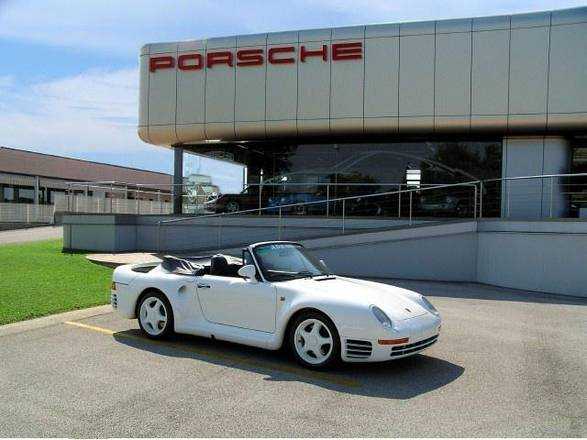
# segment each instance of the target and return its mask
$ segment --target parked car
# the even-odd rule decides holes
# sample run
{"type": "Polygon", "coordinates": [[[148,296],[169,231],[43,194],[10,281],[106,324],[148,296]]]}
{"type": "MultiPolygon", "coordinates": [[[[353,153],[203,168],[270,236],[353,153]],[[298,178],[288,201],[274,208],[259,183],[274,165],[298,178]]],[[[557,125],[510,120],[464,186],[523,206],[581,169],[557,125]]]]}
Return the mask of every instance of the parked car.
{"type": "Polygon", "coordinates": [[[414,211],[415,215],[432,216],[445,216],[464,217],[472,215],[473,209],[469,200],[454,196],[445,195],[439,196],[438,195],[432,196],[425,195],[420,197],[419,201],[415,204],[414,211]]]}
{"type": "Polygon", "coordinates": [[[324,215],[326,212],[326,203],[318,203],[327,199],[323,196],[310,193],[290,193],[272,197],[268,199],[267,207],[275,209],[268,209],[267,213],[275,214],[279,212],[279,207],[284,206],[281,210],[282,214],[288,213],[292,213],[300,215],[324,215]],[[303,204],[298,206],[287,206],[290,205],[296,205],[298,204],[303,204]]]}
{"type": "Polygon", "coordinates": [[[124,317],[138,320],[141,329],[148,338],[159,339],[176,332],[229,341],[274,350],[286,347],[300,364],[310,368],[325,368],[340,360],[347,362],[373,362],[397,359],[416,354],[437,342],[441,326],[440,314],[425,297],[415,292],[385,284],[333,275],[322,261],[315,258],[298,243],[278,241],[251,244],[244,248],[240,258],[220,254],[208,257],[180,258],[168,256],[160,263],[125,265],[114,269],[111,296],[112,306],[124,317]]]}
{"type": "MultiPolygon", "coordinates": [[[[205,210],[217,213],[228,213],[259,208],[259,193],[257,187],[251,187],[244,189],[241,193],[235,194],[222,194],[218,197],[205,203],[205,210]]],[[[265,207],[270,196],[270,191],[261,192],[261,205],[265,207]]]]}

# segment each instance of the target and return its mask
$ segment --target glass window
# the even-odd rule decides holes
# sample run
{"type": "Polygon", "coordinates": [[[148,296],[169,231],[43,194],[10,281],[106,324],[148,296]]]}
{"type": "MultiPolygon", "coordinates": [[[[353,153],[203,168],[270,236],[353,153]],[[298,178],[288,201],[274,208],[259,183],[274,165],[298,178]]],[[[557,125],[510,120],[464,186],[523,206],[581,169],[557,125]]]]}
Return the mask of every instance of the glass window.
{"type": "Polygon", "coordinates": [[[254,265],[254,262],[250,252],[249,251],[245,249],[244,251],[243,249],[243,265],[254,265]]]}
{"type": "MultiPolygon", "coordinates": [[[[398,142],[359,142],[319,144],[284,142],[254,142],[243,144],[238,148],[231,144],[213,146],[215,150],[224,148],[229,152],[241,151],[237,156],[247,166],[249,183],[259,182],[260,168],[264,171],[263,205],[281,198],[295,200],[303,196],[304,200],[317,200],[359,196],[407,189],[409,170],[420,172],[420,185],[427,198],[421,202],[421,194],[415,194],[414,205],[420,216],[433,216],[437,214],[460,217],[469,216],[472,212],[474,202],[471,188],[462,187],[450,189],[450,194],[424,189],[440,185],[500,178],[502,165],[502,139],[481,140],[441,140],[398,142]]],[[[397,217],[408,214],[409,200],[392,200],[389,196],[387,200],[367,198],[361,201],[356,200],[348,207],[350,215],[373,215],[397,217]]],[[[501,199],[500,195],[501,185],[493,184],[484,188],[483,216],[499,216],[501,199]]],[[[335,203],[329,206],[329,215],[340,215],[342,207],[335,203]]]]}
{"type": "Polygon", "coordinates": [[[312,256],[300,245],[288,243],[273,243],[255,247],[254,251],[262,271],[266,279],[270,281],[281,281],[296,278],[310,277],[328,274],[318,260],[312,256]]]}
{"type": "Polygon", "coordinates": [[[14,201],[14,188],[10,187],[5,187],[3,188],[4,196],[4,200],[8,202],[10,202],[14,201]]]}

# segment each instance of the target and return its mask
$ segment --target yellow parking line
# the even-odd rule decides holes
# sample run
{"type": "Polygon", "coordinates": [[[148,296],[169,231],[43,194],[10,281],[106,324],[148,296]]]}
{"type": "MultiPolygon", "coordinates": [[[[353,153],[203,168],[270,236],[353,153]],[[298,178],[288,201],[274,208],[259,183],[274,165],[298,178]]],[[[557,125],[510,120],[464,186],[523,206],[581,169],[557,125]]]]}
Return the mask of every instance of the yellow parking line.
{"type": "Polygon", "coordinates": [[[66,321],[65,324],[70,325],[113,336],[115,333],[117,337],[142,341],[154,345],[171,348],[189,353],[193,353],[215,359],[236,362],[257,368],[295,375],[301,377],[321,381],[352,388],[360,387],[361,384],[357,381],[352,379],[325,372],[307,370],[302,368],[291,365],[284,365],[257,361],[254,359],[238,355],[226,354],[211,350],[207,350],[202,348],[188,347],[179,344],[156,341],[142,337],[115,331],[109,329],[73,321],[66,321]]]}
{"type": "Polygon", "coordinates": [[[83,328],[99,332],[110,335],[112,335],[117,332],[115,332],[109,329],[99,327],[85,324],[73,321],[65,321],[67,322],[63,322],[66,324],[83,328]]]}

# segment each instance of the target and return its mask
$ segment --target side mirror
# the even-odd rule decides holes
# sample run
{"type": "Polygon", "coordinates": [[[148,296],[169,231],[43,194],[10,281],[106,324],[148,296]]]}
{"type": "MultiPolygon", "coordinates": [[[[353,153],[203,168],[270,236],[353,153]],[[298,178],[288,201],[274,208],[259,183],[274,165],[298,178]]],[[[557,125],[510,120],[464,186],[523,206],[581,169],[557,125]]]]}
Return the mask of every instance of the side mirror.
{"type": "Polygon", "coordinates": [[[248,280],[248,281],[256,283],[257,282],[256,275],[256,269],[254,265],[245,265],[238,270],[238,275],[248,280]]]}
{"type": "Polygon", "coordinates": [[[323,269],[327,271],[329,271],[329,270],[324,260],[322,259],[320,259],[319,262],[323,269]]]}

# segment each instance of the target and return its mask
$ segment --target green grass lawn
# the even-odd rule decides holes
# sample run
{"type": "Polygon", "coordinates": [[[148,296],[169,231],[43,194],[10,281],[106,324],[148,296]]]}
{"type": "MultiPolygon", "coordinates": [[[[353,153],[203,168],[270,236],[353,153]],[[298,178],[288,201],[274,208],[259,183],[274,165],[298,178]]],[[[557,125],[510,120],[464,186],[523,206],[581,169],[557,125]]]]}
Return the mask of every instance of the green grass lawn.
{"type": "Polygon", "coordinates": [[[65,254],[61,252],[62,240],[51,240],[38,242],[0,246],[0,325],[70,310],[79,309],[109,303],[109,298],[112,269],[96,265],[87,261],[84,254],[65,254]]]}

